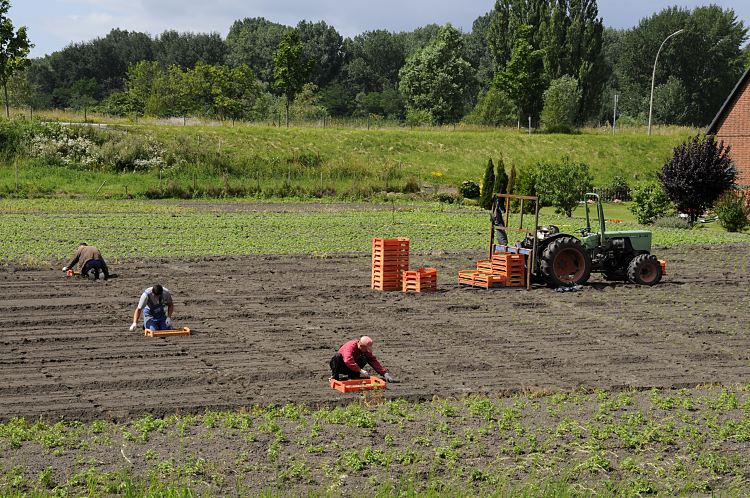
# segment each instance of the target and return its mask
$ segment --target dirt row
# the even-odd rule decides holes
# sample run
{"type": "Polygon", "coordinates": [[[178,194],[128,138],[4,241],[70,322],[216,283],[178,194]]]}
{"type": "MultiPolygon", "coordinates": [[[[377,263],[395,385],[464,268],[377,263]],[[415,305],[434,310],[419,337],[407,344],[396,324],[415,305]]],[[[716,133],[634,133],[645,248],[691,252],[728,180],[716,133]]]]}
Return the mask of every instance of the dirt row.
{"type": "Polygon", "coordinates": [[[379,293],[369,290],[369,254],[345,255],[322,259],[305,256],[268,256],[130,261],[111,269],[120,276],[104,283],[65,278],[58,270],[1,269],[0,273],[0,420],[13,417],[123,420],[147,412],[157,415],[295,401],[315,405],[340,402],[356,395],[342,395],[328,388],[328,360],[342,342],[366,333],[375,339],[375,353],[401,382],[390,386],[386,396],[418,399],[483,392],[498,393],[526,390],[564,390],[582,387],[608,389],[691,386],[708,383],[741,384],[750,380],[750,339],[748,329],[750,245],[713,247],[688,247],[658,251],[668,262],[669,274],[661,285],[651,288],[605,282],[596,276],[580,293],[558,293],[548,288],[484,290],[458,286],[457,270],[471,267],[481,253],[440,253],[413,255],[412,266],[429,265],[439,268],[439,292],[432,294],[379,293]],[[175,323],[193,328],[191,337],[152,339],[127,331],[140,291],[158,281],[171,290],[176,300],[175,323]]]}

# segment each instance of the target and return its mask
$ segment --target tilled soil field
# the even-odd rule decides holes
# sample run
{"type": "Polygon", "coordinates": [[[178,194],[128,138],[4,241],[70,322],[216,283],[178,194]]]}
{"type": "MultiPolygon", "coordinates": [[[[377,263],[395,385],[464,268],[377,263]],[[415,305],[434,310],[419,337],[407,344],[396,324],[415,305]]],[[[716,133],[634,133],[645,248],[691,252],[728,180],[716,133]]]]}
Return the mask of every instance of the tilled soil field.
{"type": "Polygon", "coordinates": [[[111,269],[120,276],[104,283],[64,278],[59,270],[4,269],[0,275],[0,420],[13,417],[122,420],[145,413],[158,415],[291,402],[319,405],[351,399],[327,388],[328,360],[342,342],[363,334],[372,335],[379,360],[402,382],[390,386],[385,396],[412,399],[535,390],[551,391],[587,388],[617,389],[744,383],[750,378],[750,344],[747,313],[750,302],[750,246],[711,246],[658,250],[657,254],[668,261],[669,274],[661,285],[651,288],[606,282],[596,275],[581,292],[558,293],[548,288],[487,290],[459,287],[456,276],[458,269],[471,268],[482,253],[412,254],[412,266],[427,265],[439,268],[439,292],[431,294],[382,293],[369,290],[370,255],[354,254],[319,259],[308,256],[268,256],[127,261],[111,269]],[[175,299],[175,324],[193,328],[193,336],[151,339],[127,330],[141,290],[158,282],[171,290],[175,299]]]}

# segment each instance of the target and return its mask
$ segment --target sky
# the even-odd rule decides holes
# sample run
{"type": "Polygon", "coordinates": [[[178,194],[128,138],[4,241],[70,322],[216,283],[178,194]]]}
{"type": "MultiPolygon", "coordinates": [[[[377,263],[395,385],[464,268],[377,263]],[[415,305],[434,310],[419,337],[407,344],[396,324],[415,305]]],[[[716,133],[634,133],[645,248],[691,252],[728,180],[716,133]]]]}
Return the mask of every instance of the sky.
{"type": "MultiPolygon", "coordinates": [[[[317,21],[322,20],[335,27],[343,36],[352,37],[362,32],[375,29],[387,29],[393,31],[408,31],[432,23],[443,24],[449,22],[466,32],[471,31],[473,20],[489,11],[494,5],[494,0],[463,0],[456,2],[440,0],[148,0],[12,0],[9,15],[15,26],[27,25],[29,37],[35,47],[31,53],[31,57],[39,57],[61,49],[73,42],[85,41],[106,35],[113,27],[157,35],[168,29],[196,32],[219,32],[225,37],[233,21],[247,17],[262,17],[287,25],[296,25],[299,20],[317,21]]],[[[693,8],[700,5],[716,4],[724,8],[732,8],[746,26],[750,26],[750,0],[598,0],[599,11],[606,27],[625,28],[635,26],[639,20],[670,6],[693,8]]]]}

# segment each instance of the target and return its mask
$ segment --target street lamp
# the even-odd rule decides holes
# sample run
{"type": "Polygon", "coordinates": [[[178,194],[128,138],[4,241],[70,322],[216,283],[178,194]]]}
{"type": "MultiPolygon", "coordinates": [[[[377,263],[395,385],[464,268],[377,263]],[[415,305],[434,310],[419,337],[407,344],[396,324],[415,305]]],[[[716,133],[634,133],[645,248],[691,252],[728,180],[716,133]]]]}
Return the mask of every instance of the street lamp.
{"type": "Polygon", "coordinates": [[[648,125],[648,134],[650,137],[651,133],[652,114],[653,106],[653,99],[655,78],[656,68],[659,54],[666,42],[671,38],[683,32],[685,29],[681,29],[670,35],[664,39],[659,48],[656,55],[655,60],[652,77],[649,114],[648,125]]]}

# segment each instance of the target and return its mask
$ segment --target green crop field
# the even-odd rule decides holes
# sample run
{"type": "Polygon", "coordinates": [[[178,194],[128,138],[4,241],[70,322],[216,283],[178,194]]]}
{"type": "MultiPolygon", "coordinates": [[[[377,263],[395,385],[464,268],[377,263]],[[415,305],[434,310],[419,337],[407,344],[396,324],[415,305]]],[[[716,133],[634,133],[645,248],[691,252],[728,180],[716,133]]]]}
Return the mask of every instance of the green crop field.
{"type": "MultiPolygon", "coordinates": [[[[451,208],[441,204],[387,205],[287,203],[266,203],[120,200],[88,201],[65,199],[38,199],[34,200],[0,200],[0,262],[40,266],[55,264],[68,257],[73,248],[81,241],[96,244],[108,259],[150,256],[182,256],[272,254],[307,254],[320,255],[353,251],[368,252],[373,237],[405,236],[411,238],[414,251],[484,249],[488,243],[489,225],[487,212],[477,208],[451,208]]],[[[654,245],[661,246],[692,244],[749,243],[750,235],[725,232],[715,224],[690,230],[654,228],[654,245]]],[[[547,209],[543,211],[542,222],[556,224],[564,231],[572,231],[585,225],[583,210],[579,208],[572,218],[558,216],[547,209]]],[[[606,207],[608,219],[622,221],[617,223],[610,222],[610,228],[623,229],[641,228],[623,206],[606,207]]]]}
{"type": "Polygon", "coordinates": [[[370,406],[354,402],[344,407],[314,409],[295,404],[228,412],[208,411],[201,415],[146,416],[126,423],[64,421],[49,423],[13,419],[0,425],[0,490],[13,496],[96,496],[117,494],[126,496],[289,495],[342,496],[355,489],[369,489],[371,496],[639,496],[646,494],[744,496],[750,462],[743,451],[750,438],[750,386],[706,387],[692,389],[610,392],[527,393],[506,398],[478,396],[413,403],[399,399],[370,406]]]}
{"type": "MultiPolygon", "coordinates": [[[[181,194],[159,194],[170,197],[187,196],[208,197],[311,197],[368,198],[375,192],[388,190],[403,191],[409,183],[432,192],[454,190],[464,179],[480,182],[488,159],[503,159],[509,171],[511,165],[521,168],[541,161],[554,162],[566,157],[589,164],[597,186],[605,186],[616,176],[621,176],[633,185],[652,179],[676,146],[697,130],[667,127],[649,138],[640,130],[612,135],[602,130],[587,130],[577,135],[527,134],[515,129],[416,129],[278,128],[255,125],[184,126],[140,124],[89,130],[102,140],[117,139],[155,143],[168,165],[137,172],[127,168],[114,172],[95,162],[88,166],[56,164],[22,155],[0,161],[0,196],[66,196],[113,197],[142,196],[150,189],[154,192],[169,186],[181,194]]],[[[126,156],[132,153],[132,142],[117,153],[126,156]]],[[[104,148],[111,156],[113,148],[104,148]]]]}

